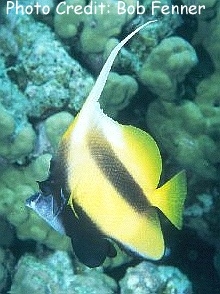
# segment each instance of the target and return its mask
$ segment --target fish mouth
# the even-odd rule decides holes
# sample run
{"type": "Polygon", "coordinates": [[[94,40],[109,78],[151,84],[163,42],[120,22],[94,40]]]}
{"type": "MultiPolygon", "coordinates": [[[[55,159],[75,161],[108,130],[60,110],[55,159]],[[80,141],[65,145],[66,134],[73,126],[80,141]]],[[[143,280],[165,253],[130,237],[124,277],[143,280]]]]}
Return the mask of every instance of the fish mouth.
{"type": "Polygon", "coordinates": [[[54,218],[58,216],[62,211],[66,202],[59,206],[52,194],[46,195],[41,191],[39,191],[34,194],[27,199],[26,198],[25,205],[28,207],[32,209],[38,213],[39,214],[45,213],[45,211],[49,211],[50,209],[50,215],[54,217],[54,218]]]}
{"type": "Polygon", "coordinates": [[[33,208],[39,200],[42,195],[42,194],[41,192],[37,192],[30,197],[26,199],[25,204],[27,207],[33,208]]]}

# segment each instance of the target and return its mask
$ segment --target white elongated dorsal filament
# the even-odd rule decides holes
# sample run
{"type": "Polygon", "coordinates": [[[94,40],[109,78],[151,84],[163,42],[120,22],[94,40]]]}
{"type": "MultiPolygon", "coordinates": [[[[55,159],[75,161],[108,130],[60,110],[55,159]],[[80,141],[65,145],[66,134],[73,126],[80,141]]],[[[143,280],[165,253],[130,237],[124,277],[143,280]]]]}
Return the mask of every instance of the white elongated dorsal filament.
{"type": "Polygon", "coordinates": [[[125,44],[136,34],[145,27],[151,24],[152,23],[157,22],[157,20],[151,20],[140,26],[132,32],[126,37],[118,44],[115,47],[111,52],[104,65],[97,79],[95,84],[92,89],[83,106],[83,108],[86,108],[91,106],[95,104],[99,99],[101,95],[110,71],[114,61],[118,53],[125,44]]]}

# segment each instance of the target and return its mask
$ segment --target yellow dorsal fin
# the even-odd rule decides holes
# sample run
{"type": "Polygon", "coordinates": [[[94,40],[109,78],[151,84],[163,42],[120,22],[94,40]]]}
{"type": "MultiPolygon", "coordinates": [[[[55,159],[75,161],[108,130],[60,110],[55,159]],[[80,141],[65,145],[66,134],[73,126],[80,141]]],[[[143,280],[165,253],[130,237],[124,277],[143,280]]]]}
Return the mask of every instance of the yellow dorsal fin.
{"type": "Polygon", "coordinates": [[[122,161],[126,167],[132,175],[136,180],[143,190],[147,198],[149,192],[157,188],[162,170],[162,162],[159,149],[155,141],[149,134],[142,130],[132,126],[127,126],[121,125],[123,132],[123,139],[126,145],[126,146],[119,156],[122,161]]]}
{"type": "Polygon", "coordinates": [[[157,206],[171,222],[176,228],[181,229],[182,225],[182,218],[184,202],[186,197],[187,192],[186,177],[185,171],[182,171],[176,175],[167,182],[161,187],[156,190],[155,191],[151,197],[150,202],[151,200],[152,205],[157,206]]]}

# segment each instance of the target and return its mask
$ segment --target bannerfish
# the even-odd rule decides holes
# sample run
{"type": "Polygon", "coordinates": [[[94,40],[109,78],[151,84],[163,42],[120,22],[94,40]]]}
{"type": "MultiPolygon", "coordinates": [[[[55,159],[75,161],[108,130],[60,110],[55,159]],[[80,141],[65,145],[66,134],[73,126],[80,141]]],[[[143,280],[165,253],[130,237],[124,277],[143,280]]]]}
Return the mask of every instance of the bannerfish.
{"type": "Polygon", "coordinates": [[[120,49],[140,30],[156,20],[146,23],[135,30],[119,43],[112,51],[104,65],[94,85],[81,110],[65,132],[61,140],[58,152],[55,158],[51,160],[50,170],[48,179],[39,183],[39,191],[26,201],[26,205],[34,210],[56,230],[70,237],[75,255],[81,262],[90,267],[95,267],[101,265],[107,256],[114,257],[116,253],[114,242],[147,259],[158,260],[163,256],[165,248],[158,211],[162,212],[177,229],[181,229],[183,208],[186,195],[186,176],[184,171],[180,172],[160,187],[158,186],[162,170],[162,161],[159,149],[153,138],[146,132],[133,126],[120,124],[106,115],[100,107],[99,99],[114,61],[120,49]]]}

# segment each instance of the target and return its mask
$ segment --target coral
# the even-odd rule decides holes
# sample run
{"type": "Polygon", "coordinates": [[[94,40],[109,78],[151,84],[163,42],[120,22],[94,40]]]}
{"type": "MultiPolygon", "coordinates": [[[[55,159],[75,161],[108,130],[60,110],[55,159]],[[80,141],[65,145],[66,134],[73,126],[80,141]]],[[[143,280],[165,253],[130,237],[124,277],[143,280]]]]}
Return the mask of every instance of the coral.
{"type": "Polygon", "coordinates": [[[17,16],[6,17],[5,11],[5,7],[6,1],[1,1],[0,8],[0,52],[1,56],[2,54],[6,57],[12,56],[16,56],[18,52],[18,46],[15,37],[13,33],[14,25],[14,21],[13,21],[16,17],[17,16]]]}
{"type": "Polygon", "coordinates": [[[184,213],[185,221],[186,226],[197,232],[197,235],[203,240],[212,246],[216,249],[217,253],[219,252],[219,238],[220,230],[219,226],[220,216],[219,212],[220,210],[220,202],[219,198],[220,192],[218,187],[213,186],[211,191],[207,189],[206,193],[201,193],[194,195],[194,197],[191,204],[186,208],[184,213]]]}
{"type": "Polygon", "coordinates": [[[193,292],[191,283],[185,275],[181,273],[178,269],[171,266],[160,266],[158,267],[159,271],[159,274],[162,281],[165,285],[163,292],[163,293],[168,294],[176,293],[181,294],[192,294],[193,292]]]}
{"type": "MultiPolygon", "coordinates": [[[[124,47],[119,54],[114,63],[116,67],[124,70],[127,72],[134,72],[138,77],[140,69],[146,61],[151,51],[165,38],[173,34],[176,28],[182,24],[182,20],[180,16],[176,14],[171,14],[169,15],[155,15],[155,18],[159,17],[159,21],[151,24],[141,31],[129,41],[129,44],[124,47]]],[[[139,15],[134,18],[125,24],[122,33],[125,35],[132,31],[134,27],[135,27],[148,21],[152,18],[151,13],[151,0],[141,1],[145,7],[147,13],[143,15],[139,15]]],[[[118,35],[114,38],[110,38],[106,43],[105,49],[103,53],[104,61],[118,41],[118,35]]],[[[162,3],[166,5],[170,5],[171,1],[167,0],[163,0],[162,3]]],[[[89,56],[94,57],[91,53],[89,56]]]]}
{"type": "Polygon", "coordinates": [[[219,126],[220,122],[219,117],[220,106],[219,91],[220,67],[220,60],[219,56],[220,46],[220,2],[212,0],[209,4],[210,7],[208,11],[212,11],[212,17],[205,18],[199,18],[198,23],[199,23],[198,30],[193,40],[193,45],[202,45],[207,51],[211,58],[214,65],[214,72],[212,75],[207,77],[200,82],[197,88],[197,93],[195,101],[199,106],[201,110],[207,121],[210,133],[209,135],[217,137],[219,141],[219,126]]]}
{"type": "Polygon", "coordinates": [[[0,137],[1,141],[0,152],[0,156],[8,160],[13,162],[15,161],[20,163],[24,161],[26,156],[28,156],[33,150],[36,137],[33,129],[31,125],[25,120],[19,124],[16,121],[12,114],[7,111],[0,103],[0,137]]]}
{"type": "Polygon", "coordinates": [[[102,94],[100,101],[102,108],[106,111],[104,112],[108,114],[112,117],[115,117],[118,113],[119,110],[121,110],[126,107],[129,103],[131,99],[136,93],[138,89],[138,85],[135,79],[128,75],[120,75],[112,71],[109,75],[107,82],[102,94]]]}
{"type": "Polygon", "coordinates": [[[123,294],[133,294],[131,293],[144,294],[157,293],[162,292],[163,286],[162,282],[158,273],[158,270],[156,266],[150,263],[144,262],[146,263],[141,263],[137,266],[133,268],[128,268],[128,269],[124,277],[120,282],[121,292],[123,294]]]}
{"type": "Polygon", "coordinates": [[[34,147],[35,137],[36,139],[35,133],[25,114],[29,110],[29,106],[26,97],[19,91],[18,87],[11,82],[8,77],[6,73],[6,69],[4,64],[4,60],[0,57],[0,137],[1,141],[0,152],[0,156],[7,160],[13,162],[15,161],[20,162],[24,161],[26,157],[30,154],[34,147]]]}
{"type": "Polygon", "coordinates": [[[219,88],[219,84],[220,74],[214,74],[210,77],[205,79],[200,83],[199,84],[197,88],[197,94],[195,98],[195,102],[198,106],[203,116],[206,123],[206,130],[208,135],[214,140],[219,143],[220,133],[220,107],[219,88]]]}
{"type": "Polygon", "coordinates": [[[2,53],[6,56],[13,55],[11,56],[16,56],[18,52],[18,47],[16,41],[12,32],[10,28],[9,29],[7,25],[1,25],[0,28],[0,53],[2,53]]]}
{"type": "Polygon", "coordinates": [[[60,138],[72,119],[72,115],[66,112],[62,112],[51,116],[39,124],[38,133],[36,133],[33,127],[28,121],[28,116],[33,110],[25,95],[10,81],[6,74],[6,70],[1,58],[0,60],[2,69],[0,82],[2,86],[0,92],[0,131],[1,147],[0,145],[1,166],[0,185],[1,189],[0,194],[0,216],[4,218],[15,227],[17,236],[21,239],[32,239],[45,244],[50,247],[55,248],[70,249],[68,238],[60,235],[53,230],[36,215],[25,206],[25,200],[38,190],[37,180],[40,181],[47,177],[49,163],[51,156],[50,154],[43,154],[47,151],[56,151],[60,138]],[[17,162],[20,166],[14,166],[10,164],[17,162]],[[37,160],[33,160],[34,156],[38,156],[37,160]],[[43,145],[47,141],[47,146],[43,145]],[[44,135],[44,142],[42,132],[44,135]],[[23,165],[24,163],[29,165],[23,165]]]}
{"type": "Polygon", "coordinates": [[[5,168],[0,177],[0,215],[16,228],[16,234],[21,239],[32,239],[45,244],[49,247],[53,248],[66,249],[70,248],[70,246],[68,238],[57,233],[51,228],[40,218],[33,212],[26,207],[25,206],[25,200],[38,190],[37,180],[40,181],[44,180],[47,176],[51,155],[45,154],[40,156],[25,167],[16,168],[12,166],[9,166],[5,168]]]}
{"type": "Polygon", "coordinates": [[[87,272],[82,272],[78,275],[73,269],[72,261],[66,252],[58,251],[45,257],[38,258],[27,254],[20,259],[18,263],[17,268],[10,291],[11,294],[16,293],[16,294],[23,293],[36,293],[71,294],[113,294],[116,289],[116,283],[109,277],[105,275],[100,271],[96,270],[91,270],[87,272]]]}
{"type": "MultiPolygon", "coordinates": [[[[158,140],[164,150],[181,165],[194,172],[196,176],[201,176],[207,179],[219,179],[219,173],[218,169],[220,154],[220,134],[219,130],[220,124],[219,113],[220,115],[219,84],[219,70],[220,66],[219,53],[219,36],[218,32],[219,28],[219,3],[211,9],[215,10],[215,16],[210,22],[203,18],[199,19],[198,33],[194,36],[193,44],[201,44],[209,53],[214,64],[214,74],[205,78],[197,84],[195,99],[193,101],[183,100],[179,105],[175,103],[164,103],[162,104],[158,101],[154,102],[149,106],[147,114],[147,124],[152,132],[158,140]],[[205,22],[206,28],[204,26],[205,22]]],[[[161,93],[157,93],[161,99],[165,96],[161,93]]],[[[177,64],[182,64],[179,60],[177,64]]],[[[155,49],[158,50],[159,46],[155,49]]]]}
{"type": "MultiPolygon", "coordinates": [[[[77,38],[74,39],[77,45],[73,46],[73,50],[77,47],[86,61],[92,68],[97,70],[97,66],[101,67],[104,61],[107,57],[114,46],[118,43],[118,39],[116,39],[122,30],[122,26],[127,24],[123,32],[127,34],[131,30],[140,23],[145,22],[150,19],[146,19],[142,15],[135,19],[133,14],[124,14],[119,17],[116,12],[117,3],[114,1],[107,2],[103,1],[101,2],[108,5],[112,13],[95,14],[89,15],[84,14],[80,17],[71,10],[69,14],[55,14],[54,21],[55,32],[63,38],[69,38],[71,43],[71,38],[77,34],[77,38]],[[112,21],[113,17],[116,21],[112,21]]],[[[122,68],[127,72],[134,72],[140,79],[140,70],[142,75],[146,74],[145,67],[147,63],[149,52],[159,43],[161,39],[173,32],[174,28],[180,25],[181,21],[180,17],[175,14],[171,16],[165,16],[161,18],[160,22],[151,25],[141,32],[131,40],[130,50],[123,48],[119,58],[116,59],[115,66],[122,68]]],[[[118,111],[127,106],[132,96],[136,93],[137,85],[133,77],[129,76],[119,78],[119,75],[111,74],[103,94],[103,101],[105,96],[107,97],[103,103],[104,110],[113,117],[117,115],[118,111]],[[113,88],[115,84],[117,80],[117,91],[119,95],[115,95],[113,88]]],[[[182,64],[179,69],[179,75],[173,83],[173,88],[177,88],[177,83],[182,79],[194,63],[194,52],[188,43],[181,40],[177,39],[175,41],[182,44],[173,48],[170,40],[170,56],[178,47],[180,52],[176,55],[176,59],[170,57],[171,63],[168,74],[171,81],[171,72],[173,69],[175,60],[180,57],[184,56],[184,62],[188,64],[184,69],[182,64]]],[[[150,9],[151,1],[144,1],[147,11],[150,9]]],[[[137,5],[136,1],[128,0],[125,5],[137,5]]],[[[68,5],[74,4],[72,0],[64,2],[68,5]]],[[[164,5],[171,2],[168,0],[163,0],[164,5]]],[[[154,88],[159,89],[158,85],[155,80],[154,88]]],[[[149,74],[153,75],[154,67],[149,74]]],[[[83,5],[83,1],[79,1],[79,5],[83,5]]],[[[96,1],[97,7],[101,1],[96,1]]],[[[62,9],[67,9],[64,4],[62,9]]],[[[157,53],[155,51],[154,57],[157,53]]]]}
{"type": "MultiPolygon", "coordinates": [[[[80,24],[84,19],[84,15],[76,14],[71,10],[70,9],[70,13],[68,13],[60,14],[56,13],[54,19],[54,27],[57,34],[63,38],[69,38],[74,36],[77,34],[78,28],[80,24]]],[[[67,0],[65,1],[66,5],[77,5],[84,6],[86,2],[84,1],[86,0],[79,0],[75,1],[71,0],[67,0]]],[[[59,10],[62,13],[66,11],[66,6],[62,5],[59,10]]]]}
{"type": "MultiPolygon", "coordinates": [[[[214,13],[210,21],[210,17],[207,19],[199,19],[199,24],[198,31],[194,38],[193,43],[197,45],[202,45],[207,51],[211,58],[214,65],[214,73],[201,81],[198,85],[196,89],[196,93],[195,102],[198,106],[204,117],[206,124],[206,130],[207,134],[215,143],[219,150],[220,138],[220,105],[219,90],[220,68],[220,60],[219,56],[220,46],[220,1],[211,1],[210,6],[211,6],[210,10],[214,13]]],[[[215,160],[215,164],[219,164],[219,160],[215,160]]],[[[217,152],[216,156],[219,156],[219,153],[217,152]]]]}
{"type": "MultiPolygon", "coordinates": [[[[63,38],[71,38],[75,36],[79,33],[80,45],[82,52],[87,54],[104,52],[108,43],[114,37],[118,36],[121,32],[123,26],[127,24],[132,27],[149,20],[152,1],[143,1],[143,4],[149,13],[149,15],[144,16],[139,14],[138,17],[134,18],[135,14],[131,14],[125,13],[118,16],[117,7],[117,2],[113,1],[99,1],[101,0],[95,2],[97,8],[101,3],[107,6],[106,10],[102,14],[98,9],[97,13],[89,14],[84,14],[78,15],[71,10],[70,13],[58,14],[56,12],[54,19],[54,25],[56,33],[63,38]]],[[[175,15],[164,15],[161,19],[160,23],[156,25],[155,29],[145,30],[146,32],[141,32],[144,40],[145,46],[150,44],[155,46],[158,42],[161,39],[172,32],[174,28],[180,24],[181,20],[180,16],[173,14],[175,15]]],[[[68,5],[80,5],[85,6],[85,0],[80,0],[76,1],[68,0],[64,2],[68,5]]],[[[133,0],[126,0],[124,4],[128,7],[130,4],[136,8],[137,2],[133,0]]],[[[62,5],[60,11],[64,12],[66,9],[66,5],[62,5]]],[[[170,4],[170,0],[163,0],[162,4],[170,4]]],[[[88,6],[93,2],[89,1],[88,6]]],[[[135,53],[139,53],[137,49],[135,53]]],[[[130,41],[134,44],[136,42],[130,41]]]]}
{"type": "Polygon", "coordinates": [[[176,293],[181,294],[188,293],[188,294],[192,293],[192,287],[190,282],[185,275],[184,275],[176,268],[169,266],[157,266],[149,262],[143,262],[133,268],[128,268],[128,269],[123,279],[120,281],[121,291],[120,293],[125,294],[133,294],[131,293],[140,294],[145,294],[164,293],[169,294],[176,293]]]}
{"type": "MultiPolygon", "coordinates": [[[[21,50],[19,50],[17,65],[13,69],[17,77],[19,84],[19,76],[23,74],[22,84],[25,79],[27,81],[25,85],[19,85],[24,87],[24,92],[25,96],[24,101],[29,104],[25,111],[27,117],[35,117],[39,118],[43,116],[47,116],[64,108],[73,111],[78,111],[81,107],[91,88],[94,81],[92,77],[73,59],[66,52],[60,42],[55,39],[53,34],[48,27],[40,23],[34,23],[31,19],[24,16],[18,22],[15,33],[17,37],[21,38],[21,50]],[[36,32],[37,37],[29,33],[32,29],[36,32]],[[28,27],[27,31],[23,28],[28,27]]],[[[137,82],[131,77],[126,75],[122,76],[115,74],[111,74],[107,83],[104,93],[106,97],[104,103],[106,112],[114,114],[126,106],[131,98],[137,92],[137,82]],[[117,91],[117,96],[111,94],[115,92],[115,88],[117,91]]]]}
{"type": "Polygon", "coordinates": [[[23,76],[22,82],[27,81],[23,88],[29,104],[29,111],[26,112],[29,117],[40,117],[45,114],[48,115],[63,108],[75,111],[80,109],[92,86],[93,82],[93,78],[80,66],[78,62],[71,58],[65,50],[59,41],[55,39],[54,35],[46,25],[38,22],[34,22],[32,18],[25,16],[18,19],[15,32],[16,37],[20,39],[20,48],[18,56],[17,65],[14,70],[17,76],[18,82],[21,75],[23,76]],[[31,34],[34,30],[35,34],[31,34]]]}
{"type": "MultiPolygon", "coordinates": [[[[61,137],[73,119],[73,117],[70,113],[66,112],[63,111],[53,115],[46,119],[44,123],[45,133],[45,134],[49,141],[49,144],[52,146],[53,150],[56,150],[59,145],[59,140],[60,142],[61,137]]],[[[42,142],[40,142],[39,145],[42,145],[42,142]]]]}
{"type": "Polygon", "coordinates": [[[199,176],[209,179],[218,179],[218,172],[217,163],[219,162],[220,154],[219,141],[209,135],[214,126],[209,124],[209,120],[204,117],[198,105],[190,101],[184,101],[179,105],[167,102],[162,103],[159,100],[154,102],[149,106],[146,117],[148,126],[161,146],[169,155],[173,160],[173,158],[183,167],[194,172],[199,176]]]}
{"type": "Polygon", "coordinates": [[[178,95],[178,87],[180,83],[184,81],[186,75],[192,68],[197,62],[197,57],[194,49],[188,42],[183,39],[179,37],[172,37],[162,40],[161,42],[150,54],[143,65],[138,73],[140,80],[154,93],[160,97],[160,99],[169,100],[173,100],[177,99],[178,95]],[[161,66],[161,62],[163,62],[163,66],[161,66]]]}
{"type": "MultiPolygon", "coordinates": [[[[106,42],[112,37],[118,35],[121,31],[122,26],[129,20],[132,16],[126,13],[118,17],[117,8],[117,2],[112,0],[108,1],[103,1],[99,0],[95,2],[98,7],[101,4],[107,5],[111,13],[110,14],[97,12],[97,14],[78,15],[73,12],[69,14],[66,13],[62,14],[56,14],[54,20],[54,24],[55,30],[61,37],[66,38],[74,37],[77,33],[78,29],[80,23],[83,23],[83,29],[80,35],[80,42],[82,49],[83,53],[95,53],[103,51],[105,47],[106,42]]],[[[85,1],[81,0],[75,1],[69,0],[64,2],[68,5],[80,5],[85,6],[85,1]]],[[[126,5],[135,5],[137,1],[131,0],[126,0],[126,5]]],[[[64,5],[63,4],[63,8],[66,9],[64,5]]],[[[92,2],[88,3],[91,4],[92,2]]]]}
{"type": "Polygon", "coordinates": [[[2,251],[4,250],[0,248],[0,291],[2,291],[6,284],[7,276],[7,272],[4,265],[5,255],[4,251],[2,251]]]}
{"type": "Polygon", "coordinates": [[[202,15],[198,16],[197,15],[198,24],[198,28],[195,34],[194,33],[193,43],[194,45],[201,44],[203,45],[210,54],[213,59],[215,63],[219,68],[219,59],[218,55],[219,47],[219,31],[220,27],[219,23],[220,13],[220,4],[218,0],[210,0],[212,1],[204,0],[198,0],[202,4],[206,5],[206,9],[202,15]]]}
{"type": "MultiPolygon", "coordinates": [[[[118,35],[121,31],[123,25],[133,17],[126,13],[119,16],[117,12],[117,4],[114,0],[106,1],[106,4],[110,5],[111,17],[106,17],[106,14],[102,14],[90,15],[86,18],[84,24],[84,28],[81,34],[80,39],[81,45],[85,53],[96,53],[104,50],[106,42],[112,37],[118,35]]],[[[136,5],[136,1],[132,0],[125,0],[126,5],[136,5]]],[[[98,0],[97,5],[105,1],[98,0]]]]}
{"type": "Polygon", "coordinates": [[[6,293],[5,290],[8,285],[12,271],[14,267],[15,262],[14,258],[10,252],[5,250],[3,250],[0,246],[0,293],[6,293]]]}
{"type": "MultiPolygon", "coordinates": [[[[214,259],[210,261],[210,265],[214,264],[216,270],[220,278],[220,252],[219,243],[220,229],[219,225],[220,217],[220,192],[218,184],[216,186],[212,184],[210,189],[207,189],[206,193],[201,193],[194,195],[193,200],[191,196],[191,204],[186,208],[184,213],[185,225],[187,229],[191,229],[196,232],[200,239],[202,240],[210,246],[211,246],[214,254],[214,259]]],[[[198,243],[198,253],[199,251],[199,245],[198,243]]]]}
{"type": "Polygon", "coordinates": [[[12,135],[15,129],[15,123],[13,117],[5,110],[3,106],[0,106],[0,116],[1,114],[0,121],[0,127],[1,131],[0,136],[1,136],[1,140],[3,140],[9,136],[12,135]]]}
{"type": "Polygon", "coordinates": [[[7,222],[4,218],[0,217],[0,246],[3,246],[8,247],[13,244],[13,242],[15,238],[14,231],[12,227],[9,222],[7,222]]]}

